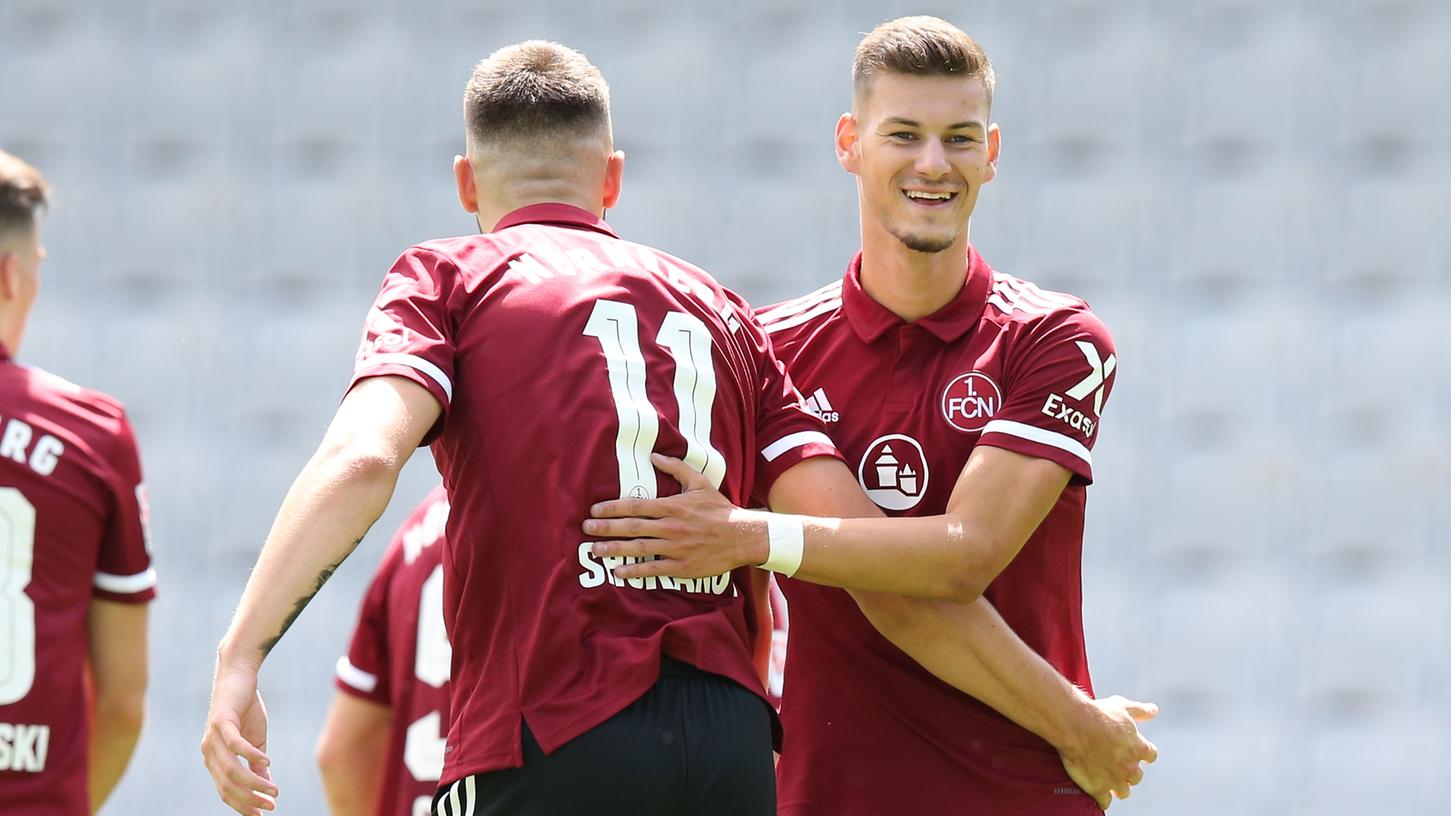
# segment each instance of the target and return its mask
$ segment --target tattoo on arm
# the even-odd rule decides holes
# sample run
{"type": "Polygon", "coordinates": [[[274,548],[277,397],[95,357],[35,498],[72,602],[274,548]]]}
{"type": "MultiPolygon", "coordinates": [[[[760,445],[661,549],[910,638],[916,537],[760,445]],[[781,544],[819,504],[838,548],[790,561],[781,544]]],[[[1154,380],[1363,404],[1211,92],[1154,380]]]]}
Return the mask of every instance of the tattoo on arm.
{"type": "MultiPolygon", "coordinates": [[[[324,568],[319,574],[312,590],[296,600],[294,607],[282,624],[276,635],[270,638],[262,644],[261,650],[264,657],[268,655],[286,633],[311,600],[321,589],[334,573],[348,553],[345,553],[339,560],[324,568]]],[[[349,552],[361,542],[360,538],[353,542],[349,552]]]]}

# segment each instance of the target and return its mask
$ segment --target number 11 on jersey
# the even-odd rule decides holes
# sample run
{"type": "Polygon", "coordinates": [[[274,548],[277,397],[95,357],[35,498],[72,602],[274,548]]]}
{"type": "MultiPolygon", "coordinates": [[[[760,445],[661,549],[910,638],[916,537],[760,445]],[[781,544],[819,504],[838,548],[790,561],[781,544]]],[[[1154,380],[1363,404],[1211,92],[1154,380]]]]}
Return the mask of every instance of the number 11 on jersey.
{"type": "MultiPolygon", "coordinates": [[[[616,448],[620,482],[620,497],[651,498],[657,497],[657,477],[650,458],[659,434],[659,415],[646,393],[646,363],[641,350],[637,310],[631,303],[598,299],[582,334],[598,339],[605,356],[610,386],[618,417],[616,448]]],[[[717,388],[710,333],[701,319],[680,311],[669,311],[655,341],[669,352],[675,363],[674,393],[677,401],[680,430],[687,443],[685,463],[705,475],[717,489],[727,472],[724,456],[710,443],[712,410],[717,388]]]]}

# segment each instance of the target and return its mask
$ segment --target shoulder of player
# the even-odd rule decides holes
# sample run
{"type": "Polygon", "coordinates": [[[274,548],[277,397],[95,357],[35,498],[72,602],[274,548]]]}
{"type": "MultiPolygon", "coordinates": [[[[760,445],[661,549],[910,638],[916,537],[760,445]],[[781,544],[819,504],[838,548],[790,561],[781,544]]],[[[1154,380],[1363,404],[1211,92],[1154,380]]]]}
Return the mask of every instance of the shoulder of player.
{"type": "Polygon", "coordinates": [[[501,234],[486,233],[431,239],[414,245],[406,251],[405,255],[426,255],[458,267],[481,261],[497,263],[502,260],[508,253],[506,241],[501,240],[501,234]]]}
{"type": "Polygon", "coordinates": [[[79,385],[61,376],[44,369],[32,366],[24,366],[34,389],[33,393],[41,394],[47,403],[63,408],[76,417],[90,422],[107,433],[115,433],[128,421],[125,406],[119,399],[107,393],[79,385]]]}
{"type": "Polygon", "coordinates": [[[1109,331],[1085,300],[1075,295],[1044,289],[1031,282],[994,270],[993,283],[987,299],[987,316],[999,323],[1006,329],[1013,329],[1038,338],[1050,334],[1086,334],[1109,340],[1109,331]]]}
{"type": "Polygon", "coordinates": [[[789,338],[811,326],[826,320],[840,311],[842,303],[842,279],[837,279],[803,296],[756,309],[756,317],[768,334],[772,336],[773,342],[780,342],[789,338]]]}

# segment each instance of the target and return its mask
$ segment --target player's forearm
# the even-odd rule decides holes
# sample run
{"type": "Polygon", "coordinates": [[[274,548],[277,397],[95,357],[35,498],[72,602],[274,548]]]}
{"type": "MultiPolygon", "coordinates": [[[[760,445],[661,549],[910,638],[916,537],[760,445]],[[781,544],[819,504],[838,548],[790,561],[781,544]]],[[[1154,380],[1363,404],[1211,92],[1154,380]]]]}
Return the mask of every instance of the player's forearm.
{"type": "MultiPolygon", "coordinates": [[[[979,597],[998,570],[989,557],[998,547],[973,533],[960,517],[949,515],[918,518],[842,518],[776,517],[776,523],[801,524],[803,529],[802,561],[792,577],[814,583],[867,592],[889,593],[921,598],[969,602],[979,597]]],[[[762,564],[770,550],[768,530],[772,516],[756,513],[756,530],[746,533],[752,541],[751,563],[762,564]]]]}
{"type": "Polygon", "coordinates": [[[874,627],[936,677],[982,702],[1060,750],[1071,750],[1080,740],[1080,732],[1096,723],[1096,712],[1088,695],[1061,676],[1051,665],[1022,641],[984,598],[968,604],[922,600],[882,594],[853,592],[853,597],[874,627]]]}
{"type": "Polygon", "coordinates": [[[94,718],[89,747],[89,788],[91,813],[96,813],[112,792],[123,774],[132,756],[144,723],[144,695],[132,695],[123,700],[98,699],[93,714],[94,718]]]}
{"type": "Polygon", "coordinates": [[[342,751],[320,759],[320,769],[329,811],[334,816],[348,816],[376,813],[380,791],[380,781],[384,772],[384,755],[380,752],[363,750],[347,752],[342,751]]]}
{"type": "Polygon", "coordinates": [[[288,628],[385,509],[394,488],[401,462],[340,446],[325,446],[306,466],[287,494],[245,589],[232,623],[219,648],[219,668],[248,667],[255,671],[288,628]]]}

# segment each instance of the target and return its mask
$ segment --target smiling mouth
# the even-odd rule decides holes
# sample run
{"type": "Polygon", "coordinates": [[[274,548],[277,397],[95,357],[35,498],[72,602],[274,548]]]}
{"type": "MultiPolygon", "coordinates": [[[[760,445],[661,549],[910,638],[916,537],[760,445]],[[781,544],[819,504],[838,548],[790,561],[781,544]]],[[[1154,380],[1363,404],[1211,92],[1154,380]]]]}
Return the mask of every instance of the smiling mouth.
{"type": "Polygon", "coordinates": [[[944,191],[934,192],[915,190],[904,190],[903,195],[918,206],[935,207],[943,207],[950,203],[957,197],[958,193],[944,191]]]}

